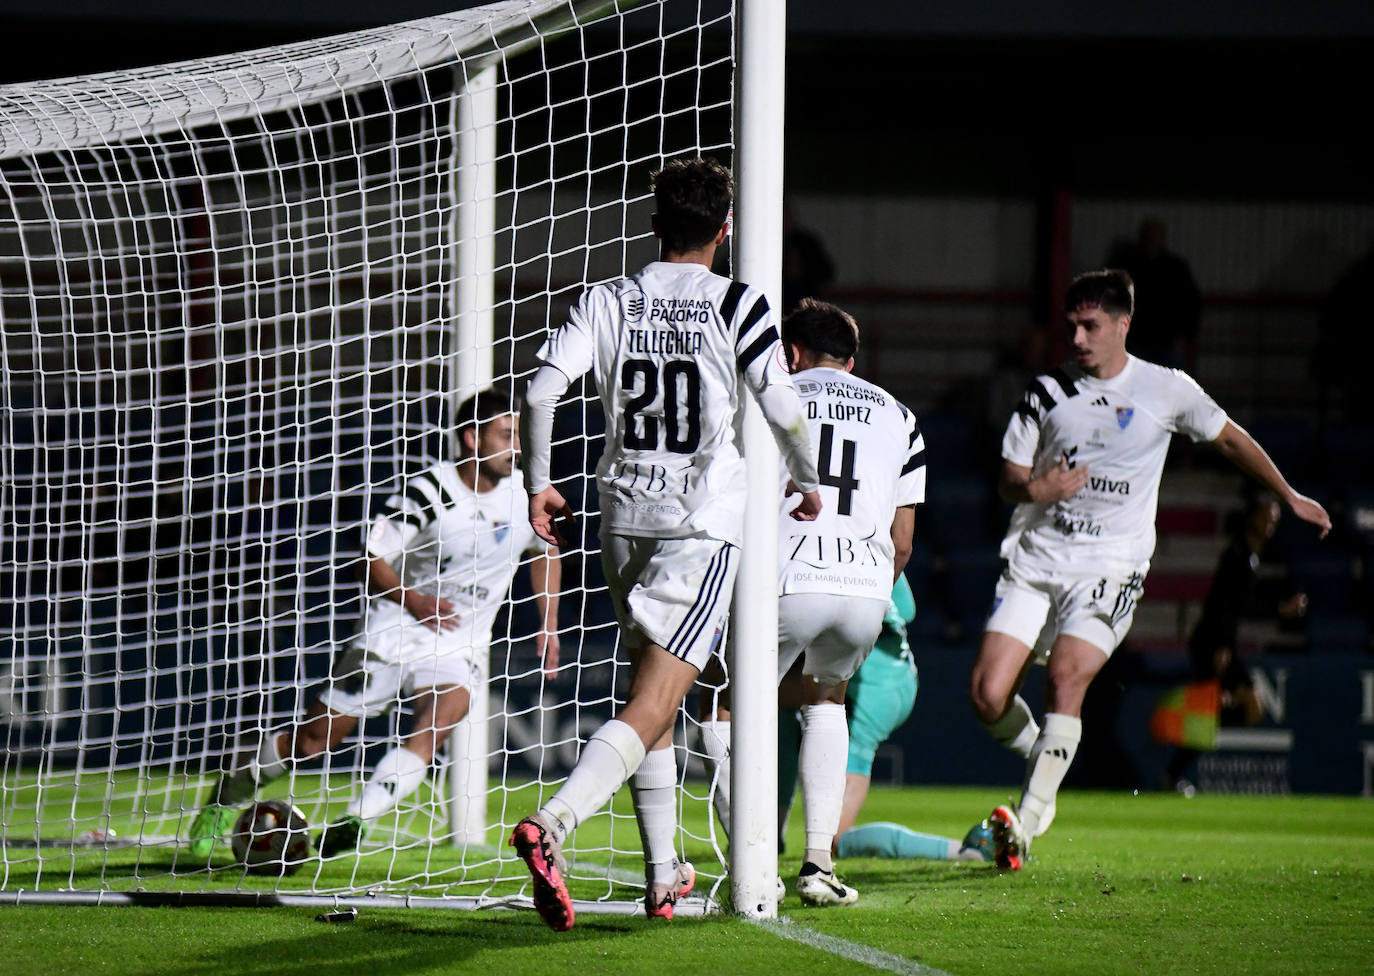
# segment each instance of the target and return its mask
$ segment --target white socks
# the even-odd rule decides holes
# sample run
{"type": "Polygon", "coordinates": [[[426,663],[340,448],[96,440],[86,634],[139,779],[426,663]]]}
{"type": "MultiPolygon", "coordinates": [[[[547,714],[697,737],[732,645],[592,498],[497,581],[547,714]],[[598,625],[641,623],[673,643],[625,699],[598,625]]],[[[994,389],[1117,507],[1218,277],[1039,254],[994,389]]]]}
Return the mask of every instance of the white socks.
{"type": "Polygon", "coordinates": [[[731,721],[709,720],[701,723],[700,732],[701,747],[709,770],[713,777],[712,801],[718,818],[723,830],[728,835],[730,827],[730,777],[731,773],[729,748],[731,739],[731,721]]]}
{"type": "Polygon", "coordinates": [[[631,726],[617,719],[611,719],[595,732],[583,747],[582,755],[562,787],[539,811],[558,843],[562,843],[577,824],[603,807],[645,760],[645,750],[638,734],[631,726]]]}
{"type": "Polygon", "coordinates": [[[997,742],[1029,759],[1032,748],[1040,734],[1040,730],[1027,703],[1018,695],[1013,700],[1006,714],[1001,718],[991,723],[985,723],[985,727],[997,742]]]}
{"type": "Polygon", "coordinates": [[[223,776],[211,802],[221,805],[235,805],[252,797],[259,788],[281,776],[285,771],[290,760],[282,758],[277,743],[282,732],[268,732],[261,740],[256,754],[243,766],[223,776]]]}
{"type": "Polygon", "coordinates": [[[838,828],[843,802],[849,737],[844,705],[828,703],[802,706],[803,728],[799,761],[799,775],[803,799],[806,836],[805,860],[815,864],[823,871],[832,871],[831,846],[838,828]]]}
{"type": "Polygon", "coordinates": [[[646,880],[671,885],[676,881],[678,863],[675,845],[677,829],[676,806],[677,767],[673,747],[650,751],[629,780],[646,863],[646,880]]]}
{"type": "Polygon", "coordinates": [[[347,813],[371,822],[393,809],[401,801],[413,793],[425,779],[429,768],[429,763],[404,747],[396,747],[389,751],[378,763],[359,796],[349,803],[347,813]]]}
{"type": "Polygon", "coordinates": [[[1073,760],[1081,737],[1082,723],[1080,718],[1057,713],[1046,713],[1044,729],[1034,743],[1028,760],[1026,778],[1018,811],[1027,838],[1037,836],[1041,817],[1054,803],[1058,789],[1073,760]]]}

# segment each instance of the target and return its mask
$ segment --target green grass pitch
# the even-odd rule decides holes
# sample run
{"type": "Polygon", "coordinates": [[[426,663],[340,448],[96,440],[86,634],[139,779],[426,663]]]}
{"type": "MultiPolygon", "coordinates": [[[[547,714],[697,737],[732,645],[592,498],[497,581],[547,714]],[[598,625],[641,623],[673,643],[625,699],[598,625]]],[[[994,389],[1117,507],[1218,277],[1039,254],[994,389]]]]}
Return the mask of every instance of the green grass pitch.
{"type": "MultiPolygon", "coordinates": [[[[642,918],[583,914],[571,934],[552,934],[532,913],[364,909],[352,925],[321,925],[314,909],[148,908],[9,905],[0,908],[0,970],[29,974],[163,974],[169,976],[452,973],[548,974],[739,973],[947,973],[953,976],[1057,974],[1366,973],[1374,971],[1374,803],[1356,798],[1179,796],[1170,794],[1065,793],[1053,831],[1038,841],[1026,869],[1015,875],[965,863],[850,860],[840,865],[841,875],[862,893],[856,907],[804,910],[792,894],[781,910],[786,923],[767,928],[720,916],[651,922],[642,918]]],[[[957,836],[1002,797],[985,789],[877,788],[862,820],[895,820],[925,831],[957,836]]],[[[796,873],[801,836],[798,810],[782,868],[785,879],[796,873]]],[[[21,877],[11,874],[8,888],[23,887],[21,877]]]]}

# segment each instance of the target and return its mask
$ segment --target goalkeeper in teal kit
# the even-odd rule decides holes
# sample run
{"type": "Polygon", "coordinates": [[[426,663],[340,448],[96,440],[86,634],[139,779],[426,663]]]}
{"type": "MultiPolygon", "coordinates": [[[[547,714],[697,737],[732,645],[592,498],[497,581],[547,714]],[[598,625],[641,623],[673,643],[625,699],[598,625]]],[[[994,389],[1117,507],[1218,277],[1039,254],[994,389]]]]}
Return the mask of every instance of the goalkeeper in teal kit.
{"type": "MultiPolygon", "coordinates": [[[[899,824],[883,822],[854,826],[868,792],[877,748],[901,726],[912,712],[918,689],[918,671],[907,640],[906,625],[915,617],[916,607],[910,586],[903,574],[896,579],[881,633],[873,649],[846,689],[849,708],[849,745],[844,798],[835,852],[840,858],[861,857],[984,861],[992,859],[991,832],[980,824],[962,841],[914,831],[899,824]]],[[[783,778],[789,771],[795,781],[796,746],[780,742],[780,797],[790,798],[793,790],[783,778]]],[[[796,722],[792,716],[780,721],[780,740],[795,732],[796,722]]]]}
{"type": "MultiPolygon", "coordinates": [[[[876,751],[906,720],[912,712],[918,688],[918,671],[907,640],[906,626],[916,615],[914,595],[904,575],[897,576],[879,638],[857,673],[851,678],[847,690],[849,741],[843,802],[833,853],[839,857],[992,861],[994,840],[986,822],[975,826],[961,842],[949,837],[920,833],[890,821],[854,825],[867,797],[876,751]]],[[[795,700],[796,694],[789,675],[780,692],[779,734],[778,779],[780,849],[797,783],[801,729],[795,700]]],[[[718,767],[713,798],[722,826],[728,826],[729,776],[725,769],[728,736],[715,719],[704,722],[703,747],[713,771],[718,767]]]]}

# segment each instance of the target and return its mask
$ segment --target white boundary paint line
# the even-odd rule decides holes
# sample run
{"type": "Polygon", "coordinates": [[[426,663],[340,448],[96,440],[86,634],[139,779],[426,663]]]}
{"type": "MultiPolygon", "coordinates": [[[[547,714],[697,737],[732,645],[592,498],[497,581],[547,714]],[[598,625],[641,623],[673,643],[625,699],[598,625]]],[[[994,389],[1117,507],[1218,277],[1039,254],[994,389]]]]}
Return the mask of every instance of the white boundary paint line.
{"type": "Polygon", "coordinates": [[[750,919],[753,924],[777,936],[885,971],[911,976],[952,976],[944,971],[871,947],[824,934],[796,924],[785,918],[776,920],[750,919]]]}

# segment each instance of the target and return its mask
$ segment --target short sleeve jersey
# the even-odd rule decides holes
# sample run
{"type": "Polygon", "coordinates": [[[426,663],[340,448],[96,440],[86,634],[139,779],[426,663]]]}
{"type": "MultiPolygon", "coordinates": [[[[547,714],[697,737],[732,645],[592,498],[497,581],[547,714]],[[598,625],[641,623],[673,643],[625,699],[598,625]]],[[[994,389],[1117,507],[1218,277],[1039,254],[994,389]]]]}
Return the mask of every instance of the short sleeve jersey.
{"type": "Polygon", "coordinates": [[[736,435],[743,381],[756,390],[787,381],[775,319],[761,291],[716,274],[699,264],[654,261],[634,276],[588,289],[570,311],[568,321],[544,343],[537,357],[574,380],[592,370],[606,417],[605,449],[596,469],[603,531],[630,536],[657,538],[704,537],[739,544],[746,496],[745,470],[736,435]]]}
{"type": "Polygon", "coordinates": [[[534,534],[527,519],[528,497],[516,478],[506,478],[490,491],[478,493],[463,483],[453,462],[441,462],[402,480],[397,491],[386,498],[367,536],[368,555],[387,559],[406,586],[451,601],[464,622],[488,632],[506,595],[523,552],[548,548],[534,534]]]}
{"type": "Polygon", "coordinates": [[[1033,380],[1011,419],[1003,439],[1002,457],[1030,469],[1037,478],[1066,459],[1070,466],[1087,465],[1089,483],[1074,497],[1050,504],[1020,503],[1015,509],[1001,555],[1019,566],[1096,576],[1105,571],[1133,571],[1151,558],[1155,544],[1155,520],[1160,479],[1171,435],[1182,432],[1195,441],[1213,440],[1228,422],[1225,412],[1185,373],[1129,356],[1125,368],[1112,379],[1096,379],[1069,363],[1033,380]]]}
{"type": "Polygon", "coordinates": [[[925,497],[925,445],[915,415],[880,387],[839,369],[820,367],[793,374],[793,383],[802,402],[816,456],[824,507],[816,521],[798,522],[783,514],[779,529],[780,594],[813,592],[888,600],[893,587],[894,549],[890,531],[896,507],[921,503],[925,497]]]}

